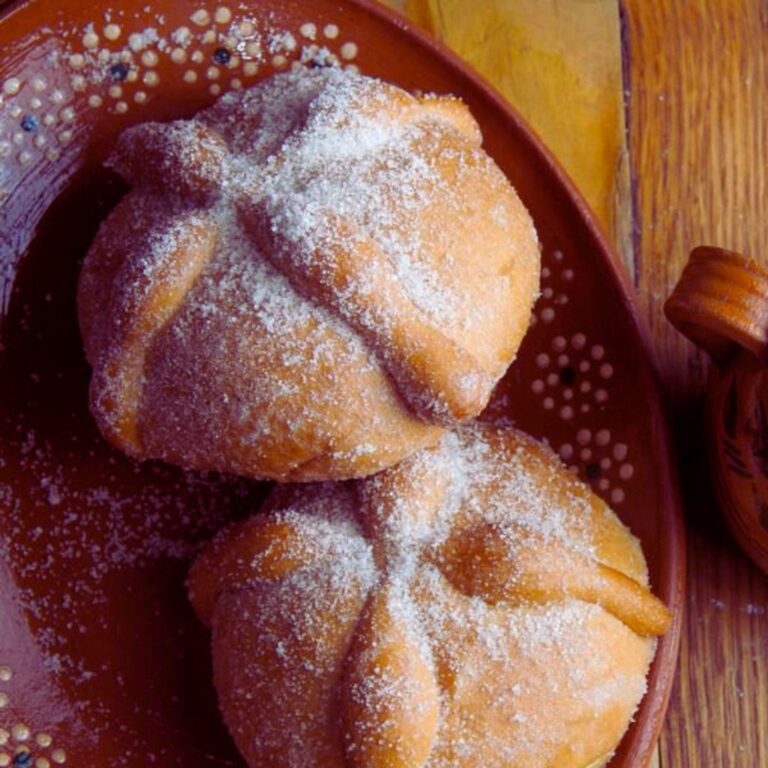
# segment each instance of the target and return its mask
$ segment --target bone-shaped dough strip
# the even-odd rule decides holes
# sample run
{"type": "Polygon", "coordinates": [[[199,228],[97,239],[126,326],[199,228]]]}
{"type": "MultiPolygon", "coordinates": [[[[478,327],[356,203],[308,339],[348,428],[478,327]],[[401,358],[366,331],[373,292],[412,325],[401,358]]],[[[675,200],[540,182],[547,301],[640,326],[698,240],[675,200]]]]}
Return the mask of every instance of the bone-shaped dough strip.
{"type": "Polygon", "coordinates": [[[459,133],[472,144],[480,146],[482,142],[482,133],[467,106],[457,98],[431,95],[416,97],[392,85],[384,103],[365,102],[358,105],[355,117],[366,116],[380,120],[389,118],[402,126],[431,121],[439,123],[459,133]]]}
{"type": "Polygon", "coordinates": [[[422,655],[422,649],[406,623],[392,611],[392,588],[385,583],[371,595],[356,628],[351,647],[345,663],[344,692],[342,708],[346,746],[346,763],[352,768],[421,768],[427,764],[438,732],[440,707],[438,686],[432,666],[422,655]]]}
{"type": "Polygon", "coordinates": [[[469,353],[436,329],[410,299],[398,280],[384,252],[373,242],[360,236],[351,223],[328,210],[324,230],[334,233],[308,255],[300,254],[294,246],[271,227],[271,218],[264,201],[253,202],[245,197],[239,207],[245,226],[259,244],[265,257],[289,278],[298,289],[344,320],[365,339],[384,363],[404,400],[414,412],[423,418],[439,424],[465,420],[478,414],[486,403],[495,381],[469,353]]]}
{"type": "Polygon", "coordinates": [[[144,123],[130,128],[122,133],[107,164],[133,185],[147,185],[167,193],[178,195],[188,204],[192,202],[200,203],[217,196],[221,188],[223,165],[228,149],[223,139],[216,131],[195,120],[181,120],[168,123],[144,123]]]}
{"type": "Polygon", "coordinates": [[[481,597],[489,603],[505,602],[514,603],[526,602],[543,603],[569,597],[600,605],[638,634],[644,636],[659,636],[667,631],[672,616],[665,605],[641,584],[621,572],[567,548],[564,544],[547,539],[517,524],[499,526],[484,522],[455,530],[434,555],[435,562],[454,586],[469,595],[481,597]]]}
{"type": "MultiPolygon", "coordinates": [[[[91,361],[94,367],[90,390],[94,413],[103,431],[113,443],[131,455],[140,456],[142,452],[139,417],[144,379],[145,358],[155,334],[171,319],[214,251],[217,234],[216,225],[209,214],[199,211],[180,211],[161,221],[141,235],[143,241],[137,242],[137,234],[133,233],[130,252],[124,254],[113,284],[116,288],[111,307],[114,334],[98,360],[91,361]]],[[[121,237],[97,240],[91,252],[90,271],[97,272],[101,263],[115,263],[114,250],[126,248],[121,237]]],[[[83,292],[94,289],[86,275],[79,286],[83,292]]]]}
{"type": "Polygon", "coordinates": [[[301,525],[278,517],[266,516],[256,516],[228,529],[207,548],[195,561],[189,575],[187,583],[190,598],[200,619],[206,624],[210,623],[216,599],[223,589],[235,589],[252,583],[256,580],[278,581],[298,569],[313,566],[324,562],[323,553],[317,548],[308,546],[306,530],[301,531],[301,525]]]}

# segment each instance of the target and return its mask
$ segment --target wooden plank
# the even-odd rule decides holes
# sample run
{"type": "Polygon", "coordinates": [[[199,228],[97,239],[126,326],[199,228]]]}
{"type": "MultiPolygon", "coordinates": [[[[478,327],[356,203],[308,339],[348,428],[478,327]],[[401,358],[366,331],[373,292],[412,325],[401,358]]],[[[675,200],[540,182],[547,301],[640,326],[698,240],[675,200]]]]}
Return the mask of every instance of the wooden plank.
{"type": "Polygon", "coordinates": [[[629,179],[625,139],[619,9],[616,0],[594,0],[588,3],[571,0],[485,0],[476,3],[465,0],[391,0],[391,4],[405,10],[408,16],[452,48],[499,89],[526,118],[569,173],[613,239],[618,243],[631,269],[631,248],[629,206],[629,179]]]}
{"type": "Polygon", "coordinates": [[[701,391],[707,367],[703,357],[668,327],[661,308],[694,245],[718,245],[764,259],[768,232],[768,100],[768,6],[762,0],[698,0],[694,2],[625,0],[629,52],[629,83],[631,98],[629,126],[633,175],[637,181],[635,245],[640,266],[638,284],[642,309],[651,324],[663,376],[677,403],[701,391]]]}
{"type": "Polygon", "coordinates": [[[698,398],[706,376],[707,360],[672,330],[663,317],[662,306],[694,245],[711,244],[739,250],[763,260],[768,229],[766,176],[768,164],[768,6],[757,0],[701,0],[695,3],[625,0],[631,96],[629,129],[633,176],[636,180],[635,247],[638,261],[640,302],[653,333],[662,375],[675,405],[685,504],[689,512],[689,556],[687,620],[682,639],[680,669],[661,743],[662,766],[751,768],[768,765],[768,673],[764,660],[768,637],[768,582],[734,546],[720,519],[701,446],[705,444],[698,398]]]}

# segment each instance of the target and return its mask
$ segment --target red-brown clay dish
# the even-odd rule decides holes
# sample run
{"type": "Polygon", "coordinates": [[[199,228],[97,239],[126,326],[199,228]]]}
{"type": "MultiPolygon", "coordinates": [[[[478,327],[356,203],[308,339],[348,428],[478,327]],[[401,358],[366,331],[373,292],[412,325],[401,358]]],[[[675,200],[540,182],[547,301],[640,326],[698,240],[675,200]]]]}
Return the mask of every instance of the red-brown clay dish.
{"type": "Polygon", "coordinates": [[[35,0],[7,5],[0,20],[0,260],[2,271],[0,404],[0,765],[132,765],[139,761],[178,766],[242,765],[221,723],[211,685],[208,641],[185,598],[183,582],[191,555],[226,521],[252,512],[266,488],[234,479],[194,475],[159,463],[137,464],[110,448],[99,436],[87,408],[88,376],[76,323],[75,288],[80,261],[100,221],[125,190],[100,164],[120,130],[140,121],[188,116],[230,88],[245,87],[295,61],[350,65],[408,88],[460,95],[482,127],[486,148],[513,183],[534,218],[542,243],[544,271],[535,324],[483,418],[511,422],[545,440],[603,497],[642,540],[654,591],[676,612],[672,629],[660,642],[643,703],[611,766],[644,765],[660,730],[674,673],[681,618],[684,548],[659,395],[628,284],[580,197],[517,115],[449,53],[387,12],[369,3],[308,0],[208,4],[63,1],[54,5],[35,0]]]}

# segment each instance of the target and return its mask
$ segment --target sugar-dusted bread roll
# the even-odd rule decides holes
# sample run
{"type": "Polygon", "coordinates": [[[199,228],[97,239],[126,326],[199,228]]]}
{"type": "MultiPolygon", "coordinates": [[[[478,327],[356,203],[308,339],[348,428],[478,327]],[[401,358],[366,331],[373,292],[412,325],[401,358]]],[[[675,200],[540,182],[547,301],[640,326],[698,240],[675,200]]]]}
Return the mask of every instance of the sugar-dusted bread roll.
{"type": "Polygon", "coordinates": [[[670,613],[647,588],[646,564],[638,542],[600,499],[562,467],[549,451],[516,431],[472,427],[444,436],[438,445],[415,454],[393,469],[364,480],[278,488],[262,513],[224,532],[195,562],[189,580],[190,597],[200,617],[211,627],[215,682],[225,721],[250,768],[583,768],[602,765],[611,757],[643,695],[656,637],[667,629],[670,613]]]}
{"type": "Polygon", "coordinates": [[[258,478],[305,480],[364,476],[391,465],[438,439],[446,427],[477,415],[515,355],[528,324],[539,276],[539,247],[531,219],[503,174],[481,148],[480,130],[465,106],[454,98],[416,97],[381,81],[338,69],[281,73],[250,90],[229,94],[191,120],[137,126],[122,134],[110,163],[133,187],[102,225],[85,259],[78,290],[79,316],[87,357],[92,366],[91,408],[106,439],[135,457],[164,459],[187,467],[228,471],[258,478]]]}

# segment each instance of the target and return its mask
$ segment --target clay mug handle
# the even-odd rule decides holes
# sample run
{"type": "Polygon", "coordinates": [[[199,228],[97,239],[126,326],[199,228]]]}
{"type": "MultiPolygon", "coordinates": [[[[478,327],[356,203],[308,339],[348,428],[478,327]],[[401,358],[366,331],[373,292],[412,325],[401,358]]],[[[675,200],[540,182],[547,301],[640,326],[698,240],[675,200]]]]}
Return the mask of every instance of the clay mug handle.
{"type": "Polygon", "coordinates": [[[721,365],[729,361],[740,347],[752,352],[763,364],[768,365],[768,270],[762,265],[735,252],[713,247],[703,246],[693,250],[679,281],[664,307],[667,318],[674,326],[721,365]]]}

